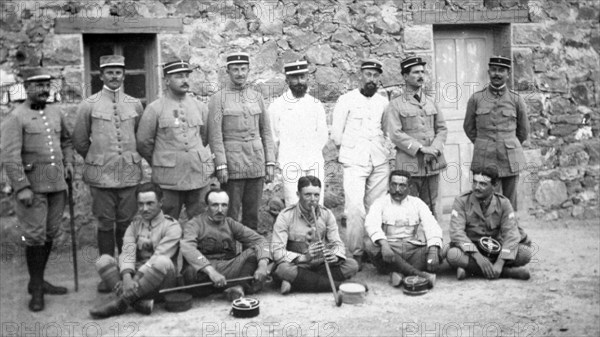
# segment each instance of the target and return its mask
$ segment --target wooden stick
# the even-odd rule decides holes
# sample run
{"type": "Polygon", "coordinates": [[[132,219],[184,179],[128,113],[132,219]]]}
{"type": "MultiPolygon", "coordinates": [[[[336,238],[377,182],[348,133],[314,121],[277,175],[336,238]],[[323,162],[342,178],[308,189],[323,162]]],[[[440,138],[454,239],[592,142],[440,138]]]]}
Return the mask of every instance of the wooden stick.
{"type": "MultiPolygon", "coordinates": [[[[341,306],[342,302],[337,292],[333,278],[331,272],[329,264],[324,255],[324,261],[328,277],[332,290],[334,297],[335,302],[338,307],[341,306]]],[[[322,242],[318,232],[316,215],[314,207],[311,207],[311,210],[315,227],[315,236],[317,239],[317,241],[322,242]]]]}
{"type": "MultiPolygon", "coordinates": [[[[195,288],[202,287],[210,285],[214,285],[214,283],[212,282],[203,282],[205,283],[201,283],[183,286],[171,288],[163,289],[159,291],[160,294],[165,293],[195,288]]],[[[236,282],[250,280],[255,278],[252,276],[246,276],[244,277],[235,278],[227,280],[225,281],[227,282],[236,282]]]]}

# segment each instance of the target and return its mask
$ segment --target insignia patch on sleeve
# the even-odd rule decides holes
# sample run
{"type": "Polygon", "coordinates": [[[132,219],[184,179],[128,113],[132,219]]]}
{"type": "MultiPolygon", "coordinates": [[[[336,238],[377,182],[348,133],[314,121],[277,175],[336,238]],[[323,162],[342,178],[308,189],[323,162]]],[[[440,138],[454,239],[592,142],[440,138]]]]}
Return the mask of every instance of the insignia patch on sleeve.
{"type": "Polygon", "coordinates": [[[451,215],[452,217],[457,216],[458,216],[458,212],[457,211],[453,209],[451,213],[451,215]]]}

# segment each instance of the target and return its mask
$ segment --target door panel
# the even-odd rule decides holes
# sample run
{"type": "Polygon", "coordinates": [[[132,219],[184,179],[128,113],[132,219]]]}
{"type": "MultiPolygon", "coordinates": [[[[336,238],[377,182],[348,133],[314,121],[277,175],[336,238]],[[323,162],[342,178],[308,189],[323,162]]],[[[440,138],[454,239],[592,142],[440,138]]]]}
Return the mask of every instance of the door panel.
{"type": "Polygon", "coordinates": [[[462,127],[468,99],[474,92],[482,89],[488,83],[487,64],[494,48],[494,38],[492,30],[482,27],[461,26],[434,30],[434,40],[435,56],[434,69],[436,85],[436,100],[446,119],[449,133],[444,151],[449,167],[440,175],[440,205],[443,213],[448,213],[451,209],[454,198],[470,189],[470,163],[472,159],[472,144],[466,136],[462,127]]]}

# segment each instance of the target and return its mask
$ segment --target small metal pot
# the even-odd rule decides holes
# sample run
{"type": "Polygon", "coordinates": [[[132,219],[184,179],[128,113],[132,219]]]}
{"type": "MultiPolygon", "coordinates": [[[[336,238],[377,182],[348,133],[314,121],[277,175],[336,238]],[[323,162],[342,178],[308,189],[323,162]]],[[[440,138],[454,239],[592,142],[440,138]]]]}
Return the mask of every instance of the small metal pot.
{"type": "Polygon", "coordinates": [[[243,297],[234,300],[232,304],[232,308],[229,314],[237,318],[248,318],[255,317],[259,315],[259,307],[260,301],[254,298],[249,298],[243,297]]]}
{"type": "Polygon", "coordinates": [[[423,295],[429,291],[430,287],[428,280],[422,277],[418,276],[409,276],[403,279],[403,287],[402,289],[404,294],[412,296],[423,295]]]}

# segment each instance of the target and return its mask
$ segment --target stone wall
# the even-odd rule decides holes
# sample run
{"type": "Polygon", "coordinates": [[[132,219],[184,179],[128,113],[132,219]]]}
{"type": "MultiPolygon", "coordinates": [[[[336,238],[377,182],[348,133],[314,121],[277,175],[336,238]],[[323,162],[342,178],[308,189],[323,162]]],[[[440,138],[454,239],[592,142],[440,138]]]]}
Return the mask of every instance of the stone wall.
{"type": "MultiPolygon", "coordinates": [[[[3,1],[0,22],[0,78],[6,79],[24,66],[44,65],[59,77],[57,87],[67,114],[74,118],[74,108],[83,95],[83,43],[81,34],[55,34],[55,18],[83,17],[92,20],[97,17],[109,17],[133,20],[137,17],[154,18],[182,18],[184,33],[158,34],[159,63],[174,57],[186,58],[200,67],[192,75],[192,90],[204,100],[225,82],[224,54],[241,49],[252,54],[250,81],[259,86],[268,99],[278,96],[284,89],[283,63],[305,57],[310,63],[311,93],[326,103],[328,113],[339,95],[358,85],[357,69],[361,59],[374,56],[384,62],[386,69],[382,81],[391,97],[401,90],[400,60],[410,53],[418,53],[431,61],[433,54],[433,25],[415,25],[412,20],[423,10],[435,9],[452,13],[488,11],[492,13],[520,9],[528,9],[527,23],[513,23],[511,44],[514,60],[514,88],[520,91],[529,104],[532,130],[527,152],[534,166],[527,176],[528,189],[535,199],[529,204],[534,213],[545,218],[597,216],[600,159],[598,138],[600,115],[599,58],[600,36],[598,32],[600,6],[597,1],[457,0],[433,1],[347,1],[341,0],[289,1],[249,1],[245,0],[223,1],[163,0],[125,1],[104,0],[100,1],[3,1]]],[[[343,202],[340,169],[335,163],[337,152],[331,144],[325,150],[329,166],[328,178],[333,183],[328,192],[329,205],[339,210],[343,202]]],[[[12,103],[1,105],[2,117],[14,107],[12,103]]]]}

